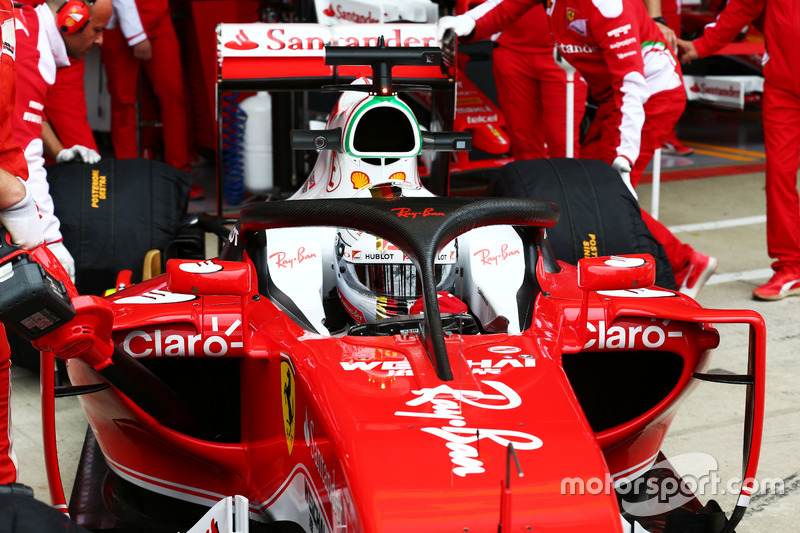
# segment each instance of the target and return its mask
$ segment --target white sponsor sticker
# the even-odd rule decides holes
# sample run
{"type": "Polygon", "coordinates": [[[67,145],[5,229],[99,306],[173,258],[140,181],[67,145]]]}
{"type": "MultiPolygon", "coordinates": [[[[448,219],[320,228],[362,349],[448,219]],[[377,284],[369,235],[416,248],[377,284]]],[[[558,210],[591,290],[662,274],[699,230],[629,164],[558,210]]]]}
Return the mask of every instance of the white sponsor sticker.
{"type": "Polygon", "coordinates": [[[511,444],[519,451],[539,449],[543,444],[542,440],[535,436],[527,433],[508,429],[474,428],[467,427],[462,411],[462,404],[475,408],[494,410],[508,410],[515,409],[523,403],[517,392],[504,383],[496,381],[483,381],[482,384],[493,389],[495,393],[454,389],[446,385],[412,391],[417,397],[405,403],[410,407],[419,408],[419,411],[396,411],[395,416],[447,421],[450,425],[437,427],[423,427],[419,430],[444,440],[453,467],[451,472],[461,477],[471,474],[479,474],[485,472],[484,464],[479,457],[477,443],[482,439],[486,439],[504,448],[511,444]]]}
{"type": "Polygon", "coordinates": [[[634,268],[639,267],[645,264],[647,262],[641,258],[635,258],[620,256],[613,256],[603,262],[610,267],[625,268],[634,268]]]}
{"type": "Polygon", "coordinates": [[[188,273],[201,274],[208,274],[218,272],[223,270],[223,266],[216,263],[212,260],[206,260],[193,263],[184,263],[179,266],[180,270],[188,273]]]}
{"type": "Polygon", "coordinates": [[[521,348],[513,346],[493,346],[487,349],[490,352],[500,354],[512,354],[522,352],[521,348]]]}
{"type": "Polygon", "coordinates": [[[184,302],[193,300],[199,298],[194,295],[174,293],[164,290],[156,289],[139,295],[119,298],[111,302],[115,304],[163,304],[184,302]]]}
{"type": "Polygon", "coordinates": [[[15,59],[15,48],[16,44],[15,39],[15,30],[13,17],[6,20],[2,23],[2,39],[3,43],[2,48],[2,53],[8,55],[13,59],[15,59]]]}
{"type": "Polygon", "coordinates": [[[633,298],[646,298],[669,297],[677,295],[669,291],[650,288],[644,288],[642,289],[628,289],[616,290],[598,291],[598,294],[605,296],[633,298]]]}

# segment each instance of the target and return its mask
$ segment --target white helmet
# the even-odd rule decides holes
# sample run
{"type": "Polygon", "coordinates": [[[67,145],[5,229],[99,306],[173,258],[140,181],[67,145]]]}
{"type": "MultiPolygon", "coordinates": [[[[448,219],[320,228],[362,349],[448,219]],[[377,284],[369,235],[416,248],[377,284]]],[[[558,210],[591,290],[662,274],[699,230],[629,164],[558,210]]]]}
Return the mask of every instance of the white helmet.
{"type": "MultiPolygon", "coordinates": [[[[337,233],[337,286],[339,297],[348,314],[358,323],[365,323],[380,319],[409,314],[409,309],[422,295],[422,285],[414,266],[403,251],[384,239],[361,231],[341,229],[337,233]]],[[[437,291],[449,291],[454,287],[456,276],[457,244],[455,240],[446,245],[436,258],[435,271],[437,282],[437,291]]]]}

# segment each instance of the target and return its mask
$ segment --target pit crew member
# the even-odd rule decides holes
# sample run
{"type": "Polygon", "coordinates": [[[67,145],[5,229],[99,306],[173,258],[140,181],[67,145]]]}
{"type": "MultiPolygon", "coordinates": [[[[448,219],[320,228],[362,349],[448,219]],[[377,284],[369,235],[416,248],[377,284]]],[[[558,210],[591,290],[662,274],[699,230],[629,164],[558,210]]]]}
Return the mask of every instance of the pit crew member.
{"type": "Polygon", "coordinates": [[[181,170],[190,171],[187,107],[183,82],[179,44],[171,18],[168,0],[138,0],[136,4],[142,31],[132,34],[125,28],[136,14],[120,11],[115,3],[116,16],[120,21],[120,28],[107,30],[101,49],[108,80],[108,88],[111,95],[111,121],[112,141],[116,157],[120,159],[138,157],[136,113],[139,67],[143,66],[147,76],[151,81],[160,109],[164,143],[164,161],[181,170]]]}
{"type": "MultiPolygon", "coordinates": [[[[663,34],[648,15],[642,0],[544,0],[551,32],[562,55],[581,73],[598,105],[597,113],[581,146],[581,157],[605,160],[614,167],[633,191],[657,148],[674,127],[684,108],[686,99],[680,67],[671,50],[663,42],[663,34]]],[[[459,37],[471,39],[486,38],[510,24],[542,0],[495,0],[479,5],[463,15],[440,18],[438,32],[441,39],[446,29],[452,29],[459,37]]],[[[699,253],[680,241],[663,225],[642,210],[642,216],[654,236],[664,247],[675,275],[677,286],[682,293],[695,297],[716,268],[716,259],[699,253]]]]}
{"type": "MultiPolygon", "coordinates": [[[[499,35],[496,46],[493,51],[493,73],[496,85],[499,105],[505,111],[506,129],[511,139],[512,156],[517,160],[535,159],[548,157],[561,158],[566,156],[566,112],[567,84],[565,71],[556,64],[553,55],[554,42],[542,7],[537,5],[499,35]]],[[[578,133],[583,116],[587,93],[586,82],[577,74],[573,83],[574,90],[573,101],[574,118],[573,153],[577,155],[579,151],[578,133]]]]}
{"type": "Polygon", "coordinates": [[[93,45],[102,43],[103,30],[111,14],[111,0],[98,0],[91,5],[78,0],[49,0],[36,7],[25,5],[16,10],[17,71],[18,81],[16,104],[12,117],[13,134],[18,144],[23,148],[28,165],[29,185],[42,215],[45,242],[62,263],[69,274],[74,280],[75,268],[74,260],[64,245],[60,230],[60,223],[54,213],[53,201],[49,193],[43,154],[43,134],[44,108],[49,90],[55,80],[56,68],[69,65],[69,58],[82,59],[93,45]]]}
{"type": "MultiPolygon", "coordinates": [[[[25,182],[28,176],[27,165],[23,152],[13,139],[11,125],[11,116],[15,103],[16,81],[16,42],[13,5],[10,0],[0,0],[0,24],[2,28],[2,49],[0,53],[0,221],[9,233],[14,244],[29,249],[35,247],[43,242],[42,230],[36,205],[25,182]]],[[[0,323],[0,484],[13,483],[17,478],[17,463],[12,444],[9,403],[10,389],[10,351],[4,328],[0,323]]]]}
{"type": "Polygon", "coordinates": [[[680,60],[686,63],[715,53],[738,36],[742,28],[763,13],[766,50],[763,60],[764,85],[762,115],[766,156],[766,188],[767,246],[769,256],[776,260],[771,264],[774,274],[770,280],[753,291],[753,298],[764,300],[777,300],[800,293],[800,199],[797,188],[798,156],[800,149],[800,50],[795,42],[800,30],[800,6],[793,0],[730,0],[714,24],[706,28],[702,37],[692,42],[679,40],[679,45],[683,52],[680,60]]]}
{"type": "MultiPolygon", "coordinates": [[[[44,151],[47,163],[74,161],[81,161],[91,164],[99,162],[101,158],[88,118],[84,86],[85,64],[83,59],[70,59],[70,65],[57,68],[55,83],[50,87],[45,108],[45,122],[43,122],[43,133],[44,151]]],[[[112,0],[115,13],[120,13],[122,31],[127,36],[141,35],[143,31],[134,0],[112,0]]],[[[18,0],[15,4],[37,6],[45,0],[18,0]]],[[[149,42],[136,45],[149,48],[149,42]]],[[[113,16],[108,26],[115,25],[113,16]]]]}

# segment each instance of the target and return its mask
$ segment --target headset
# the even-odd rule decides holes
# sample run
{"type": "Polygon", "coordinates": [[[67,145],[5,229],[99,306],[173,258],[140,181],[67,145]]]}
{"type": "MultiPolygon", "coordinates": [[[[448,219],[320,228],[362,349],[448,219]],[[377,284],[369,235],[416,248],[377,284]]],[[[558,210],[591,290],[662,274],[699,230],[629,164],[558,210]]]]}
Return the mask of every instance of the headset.
{"type": "Polygon", "coordinates": [[[73,34],[78,33],[84,29],[90,20],[90,12],[89,5],[81,0],[68,0],[57,9],[56,16],[56,23],[61,32],[65,34],[73,34]]]}

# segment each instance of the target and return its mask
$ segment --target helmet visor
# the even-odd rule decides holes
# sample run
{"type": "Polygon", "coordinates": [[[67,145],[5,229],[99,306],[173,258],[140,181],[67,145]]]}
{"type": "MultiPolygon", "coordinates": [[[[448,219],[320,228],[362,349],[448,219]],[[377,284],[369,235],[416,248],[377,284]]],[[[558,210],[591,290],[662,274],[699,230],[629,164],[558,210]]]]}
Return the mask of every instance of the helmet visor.
{"type": "MultiPolygon", "coordinates": [[[[418,298],[422,296],[422,284],[415,267],[410,264],[378,264],[360,263],[362,264],[351,264],[356,277],[361,285],[375,295],[406,299],[413,298],[418,298]]],[[[450,264],[436,264],[435,269],[435,277],[438,285],[449,278],[454,265],[450,264]]]]}

